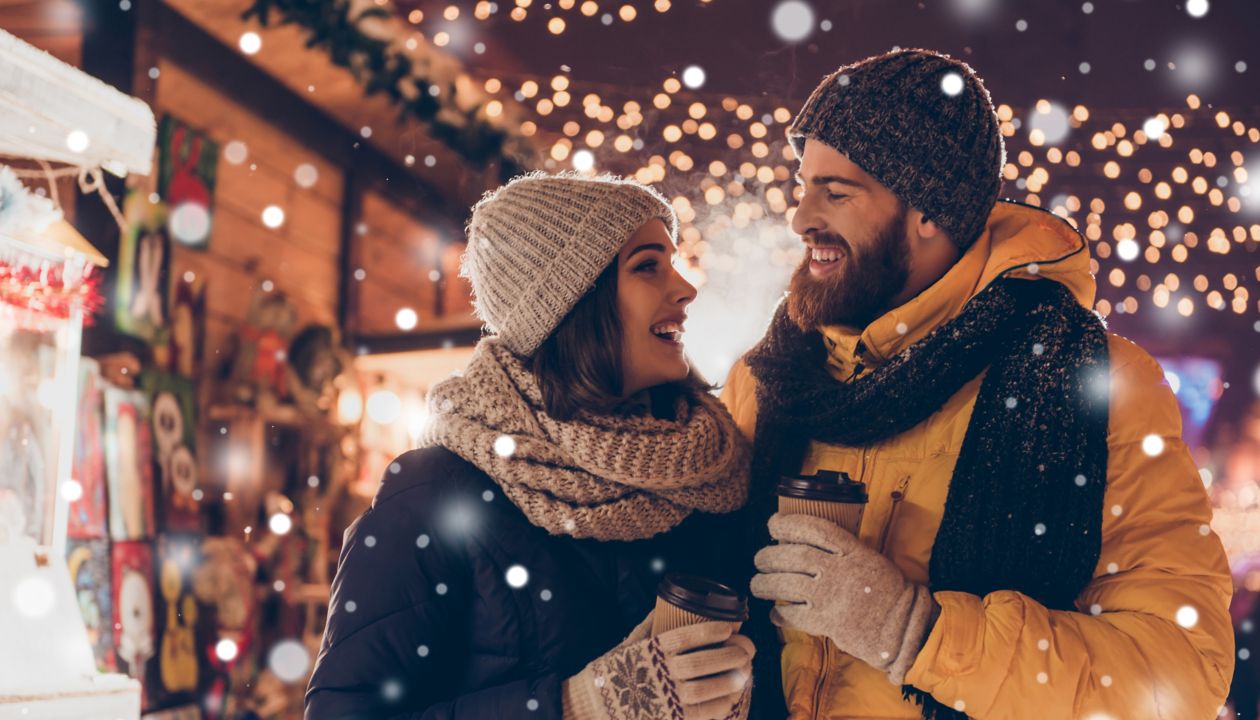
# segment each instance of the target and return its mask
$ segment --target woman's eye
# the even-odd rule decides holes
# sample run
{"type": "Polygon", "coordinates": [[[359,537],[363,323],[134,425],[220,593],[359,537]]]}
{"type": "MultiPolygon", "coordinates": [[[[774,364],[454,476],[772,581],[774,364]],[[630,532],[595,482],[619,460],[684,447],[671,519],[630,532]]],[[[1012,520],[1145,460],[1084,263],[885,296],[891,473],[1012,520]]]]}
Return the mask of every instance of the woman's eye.
{"type": "Polygon", "coordinates": [[[657,260],[649,260],[638,265],[635,269],[636,272],[647,272],[655,270],[658,266],[657,260]]]}

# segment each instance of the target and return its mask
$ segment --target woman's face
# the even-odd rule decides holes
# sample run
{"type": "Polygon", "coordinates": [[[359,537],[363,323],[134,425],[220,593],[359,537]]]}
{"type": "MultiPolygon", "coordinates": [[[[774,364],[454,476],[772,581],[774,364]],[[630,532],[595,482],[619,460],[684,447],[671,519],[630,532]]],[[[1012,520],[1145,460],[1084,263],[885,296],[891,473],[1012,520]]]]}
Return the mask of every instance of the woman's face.
{"type": "Polygon", "coordinates": [[[626,241],[618,256],[618,311],[622,329],[623,394],[628,397],[652,386],[686,379],[689,369],[682,342],[683,324],[686,318],[686,307],[695,299],[696,291],[674,268],[675,248],[664,221],[654,218],[643,225],[626,241]]]}

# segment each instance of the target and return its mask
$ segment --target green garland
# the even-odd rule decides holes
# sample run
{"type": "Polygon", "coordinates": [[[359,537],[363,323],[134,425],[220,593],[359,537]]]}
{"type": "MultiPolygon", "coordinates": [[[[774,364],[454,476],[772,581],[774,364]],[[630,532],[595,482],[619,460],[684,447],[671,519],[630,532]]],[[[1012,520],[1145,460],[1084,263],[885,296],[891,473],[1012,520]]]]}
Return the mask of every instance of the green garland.
{"type": "Polygon", "coordinates": [[[281,15],[280,24],[298,24],[310,32],[305,46],[325,48],[336,64],[350,70],[364,85],[368,96],[383,92],[400,108],[400,121],[410,116],[422,122],[431,136],[443,143],[471,163],[483,167],[493,162],[498,163],[501,181],[519,174],[526,168],[506,152],[507,133],[478,117],[479,105],[462,111],[455,102],[456,89],[453,82],[437,90],[437,96],[430,90],[437,86],[431,79],[415,72],[411,58],[396,49],[387,41],[367,36],[357,25],[369,18],[387,19],[392,14],[388,8],[370,7],[353,19],[349,18],[350,4],[344,0],[256,0],[241,16],[246,20],[256,17],[264,27],[268,26],[273,11],[281,15]],[[463,122],[451,122],[438,115],[444,111],[458,115],[463,122]],[[408,82],[413,83],[416,91],[405,95],[400,86],[408,82]]]}

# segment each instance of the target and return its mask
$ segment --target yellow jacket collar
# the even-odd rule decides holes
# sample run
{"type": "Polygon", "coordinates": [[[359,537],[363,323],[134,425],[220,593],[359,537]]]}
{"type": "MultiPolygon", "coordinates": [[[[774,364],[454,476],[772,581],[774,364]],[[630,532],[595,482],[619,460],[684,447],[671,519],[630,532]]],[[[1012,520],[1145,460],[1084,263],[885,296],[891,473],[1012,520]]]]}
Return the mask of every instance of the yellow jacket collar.
{"type": "Polygon", "coordinates": [[[980,237],[945,275],[917,296],[878,318],[864,329],[838,325],[819,328],[828,349],[831,373],[840,379],[847,379],[891,358],[961,312],[967,302],[994,281],[1003,277],[1044,278],[1059,282],[1069,288],[1082,305],[1089,308],[1093,305],[1096,287],[1090,268],[1088,249],[1084,239],[1067,221],[1041,209],[1008,201],[999,201],[993,210],[980,237]]]}

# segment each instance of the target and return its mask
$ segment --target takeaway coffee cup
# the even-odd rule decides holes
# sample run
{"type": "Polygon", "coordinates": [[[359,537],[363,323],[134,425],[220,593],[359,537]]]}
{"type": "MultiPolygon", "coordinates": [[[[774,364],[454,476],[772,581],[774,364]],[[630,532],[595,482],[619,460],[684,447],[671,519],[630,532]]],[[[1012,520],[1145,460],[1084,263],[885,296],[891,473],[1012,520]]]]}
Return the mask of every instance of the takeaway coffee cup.
{"type": "Polygon", "coordinates": [[[820,471],[811,476],[786,476],[781,478],[776,490],[779,500],[779,512],[784,513],[806,514],[828,520],[856,535],[860,525],[862,514],[868,499],[865,484],[851,480],[847,473],[830,471],[820,471]]]}
{"type": "Polygon", "coordinates": [[[728,586],[706,578],[678,573],[669,573],[658,585],[657,600],[653,616],[652,636],[681,627],[702,622],[719,621],[742,623],[748,616],[748,602],[746,597],[728,586]]]}

